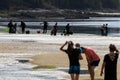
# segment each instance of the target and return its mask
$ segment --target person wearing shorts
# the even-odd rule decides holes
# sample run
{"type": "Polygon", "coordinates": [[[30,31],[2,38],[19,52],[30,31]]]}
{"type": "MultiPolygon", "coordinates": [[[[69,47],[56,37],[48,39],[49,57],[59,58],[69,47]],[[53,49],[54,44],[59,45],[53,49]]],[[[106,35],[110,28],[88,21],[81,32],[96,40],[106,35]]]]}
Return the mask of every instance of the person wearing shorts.
{"type": "Polygon", "coordinates": [[[75,74],[73,73],[77,74],[80,74],[80,66],[70,66],[69,70],[69,74],[75,74]]]}
{"type": "Polygon", "coordinates": [[[72,41],[67,41],[61,46],[60,50],[64,52],[68,55],[69,63],[70,63],[69,66],[69,73],[71,77],[71,80],[79,80],[80,69],[80,65],[79,60],[83,59],[79,51],[80,50],[73,47],[74,45],[72,41]],[[65,45],[68,45],[67,49],[63,49],[65,45]]]}
{"type": "Polygon", "coordinates": [[[100,58],[99,57],[95,52],[93,49],[81,47],[82,49],[82,53],[84,53],[86,57],[88,64],[88,69],[90,74],[91,80],[94,80],[95,73],[94,70],[97,65],[98,67],[99,61],[100,63],[100,58]]]}
{"type": "Polygon", "coordinates": [[[94,61],[89,65],[94,66],[98,66],[98,65],[100,61],[101,60],[96,60],[98,61],[94,61]]]}

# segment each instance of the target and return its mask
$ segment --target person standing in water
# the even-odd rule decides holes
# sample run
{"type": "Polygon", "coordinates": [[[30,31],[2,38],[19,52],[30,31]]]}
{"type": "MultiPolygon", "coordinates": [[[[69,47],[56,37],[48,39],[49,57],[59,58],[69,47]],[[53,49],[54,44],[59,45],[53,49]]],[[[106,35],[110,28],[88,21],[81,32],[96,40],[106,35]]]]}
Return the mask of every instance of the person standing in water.
{"type": "Polygon", "coordinates": [[[43,25],[44,23],[43,28],[43,33],[47,33],[48,24],[46,20],[45,22],[44,20],[43,25]]]}
{"type": "Polygon", "coordinates": [[[26,33],[25,32],[26,24],[22,21],[21,20],[21,25],[20,25],[22,29],[22,34],[26,33]]]}
{"type": "Polygon", "coordinates": [[[56,22],[51,31],[51,35],[52,35],[56,36],[57,32],[57,24],[56,22]]]}
{"type": "Polygon", "coordinates": [[[14,28],[13,21],[11,19],[9,23],[8,22],[9,33],[13,33],[13,26],[14,28]]]}

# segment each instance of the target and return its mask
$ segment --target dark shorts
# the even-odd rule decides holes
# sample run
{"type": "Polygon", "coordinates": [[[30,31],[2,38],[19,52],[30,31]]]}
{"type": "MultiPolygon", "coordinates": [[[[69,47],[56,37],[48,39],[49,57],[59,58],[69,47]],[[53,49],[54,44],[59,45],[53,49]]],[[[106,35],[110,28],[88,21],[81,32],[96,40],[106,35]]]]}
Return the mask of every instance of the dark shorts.
{"type": "Polygon", "coordinates": [[[96,60],[98,61],[94,61],[89,65],[92,66],[98,66],[100,61],[101,60],[96,60]]]}
{"type": "Polygon", "coordinates": [[[69,70],[69,74],[80,74],[80,66],[70,66],[69,70]]]}

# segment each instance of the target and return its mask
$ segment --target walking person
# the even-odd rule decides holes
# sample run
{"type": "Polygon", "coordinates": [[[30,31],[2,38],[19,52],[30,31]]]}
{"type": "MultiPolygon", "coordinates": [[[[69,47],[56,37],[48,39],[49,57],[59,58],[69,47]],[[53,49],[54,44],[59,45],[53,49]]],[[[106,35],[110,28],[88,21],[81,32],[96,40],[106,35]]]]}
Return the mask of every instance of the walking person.
{"type": "Polygon", "coordinates": [[[94,79],[95,75],[95,71],[94,71],[96,67],[96,65],[97,67],[100,61],[100,58],[99,57],[93,49],[89,48],[81,47],[82,48],[82,52],[85,54],[88,64],[88,68],[90,75],[91,80],[96,80],[94,79]]]}
{"type": "Polygon", "coordinates": [[[71,77],[71,80],[79,80],[80,68],[79,58],[81,61],[83,59],[78,49],[76,49],[73,47],[74,45],[72,41],[67,41],[61,46],[60,50],[66,53],[68,56],[70,64],[69,65],[69,73],[71,77]],[[62,49],[67,45],[68,45],[67,49],[62,49]]]}
{"type": "Polygon", "coordinates": [[[104,70],[104,80],[117,80],[117,64],[119,53],[119,52],[115,45],[114,44],[110,44],[109,47],[109,53],[104,56],[104,58],[102,66],[100,75],[102,76],[104,70]]]}
{"type": "Polygon", "coordinates": [[[25,32],[26,24],[22,21],[21,20],[21,25],[20,25],[22,29],[22,34],[26,33],[25,32]]]}

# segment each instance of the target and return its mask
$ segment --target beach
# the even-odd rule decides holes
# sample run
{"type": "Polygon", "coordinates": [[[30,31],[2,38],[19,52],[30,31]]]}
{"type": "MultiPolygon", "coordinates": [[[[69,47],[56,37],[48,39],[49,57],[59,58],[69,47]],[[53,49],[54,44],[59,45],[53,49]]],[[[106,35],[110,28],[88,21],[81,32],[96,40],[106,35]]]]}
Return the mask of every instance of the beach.
{"type": "MultiPolygon", "coordinates": [[[[67,55],[63,52],[62,53],[59,49],[64,42],[67,41],[72,41],[75,43],[80,43],[81,45],[81,46],[93,48],[97,53],[100,56],[101,60],[99,66],[96,68],[95,73],[96,73],[95,78],[97,80],[103,80],[103,78],[104,76],[101,77],[100,75],[100,71],[104,56],[106,54],[109,52],[108,49],[109,44],[111,43],[115,44],[118,48],[120,51],[120,37],[107,36],[103,36],[91,34],[75,34],[68,36],[63,36],[59,35],[55,36],[52,36],[48,34],[7,34],[1,33],[0,36],[0,60],[0,70],[4,72],[2,73],[4,74],[0,73],[0,80],[29,80],[69,80],[70,78],[70,77],[66,70],[65,72],[64,70],[68,69],[69,63],[67,55]],[[46,69],[42,68],[35,70],[33,70],[34,65],[35,66],[53,66],[56,68],[50,69],[46,69]],[[30,61],[29,63],[20,63],[19,60],[26,60],[26,59],[30,61]]],[[[84,59],[81,61],[80,62],[82,68],[87,69],[87,63],[85,57],[83,53],[82,55],[84,59]]],[[[83,74],[81,75],[80,76],[80,80],[90,80],[89,75],[83,74]]],[[[120,80],[119,73],[120,75],[120,67],[119,69],[120,63],[120,58],[118,61],[118,72],[117,70],[118,76],[118,80],[120,80]]]]}

